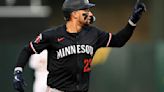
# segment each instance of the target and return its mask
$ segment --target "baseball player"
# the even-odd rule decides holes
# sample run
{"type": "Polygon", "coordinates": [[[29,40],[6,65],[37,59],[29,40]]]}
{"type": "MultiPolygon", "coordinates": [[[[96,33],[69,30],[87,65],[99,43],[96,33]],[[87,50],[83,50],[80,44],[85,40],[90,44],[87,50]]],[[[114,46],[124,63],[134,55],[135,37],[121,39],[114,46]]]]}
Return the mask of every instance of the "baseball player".
{"type": "Polygon", "coordinates": [[[33,92],[46,92],[47,84],[46,86],[47,78],[47,73],[48,75],[47,66],[47,50],[43,50],[40,54],[35,54],[31,55],[29,62],[30,69],[31,67],[34,71],[35,79],[33,85],[33,92]]]}
{"type": "Polygon", "coordinates": [[[30,42],[29,45],[25,46],[21,52],[18,58],[14,71],[14,78],[13,82],[14,84],[14,88],[19,91],[24,91],[23,69],[27,62],[30,56],[35,53],[39,53],[46,48],[48,51],[48,63],[47,68],[49,73],[47,79],[47,86],[48,84],[47,92],[88,92],[91,66],[92,59],[97,49],[101,47],[122,47],[129,40],[132,35],[137,23],[141,17],[142,13],[147,10],[146,9],[145,5],[137,0],[133,10],[132,14],[129,19],[127,24],[122,30],[115,34],[110,33],[102,31],[95,26],[91,25],[95,20],[93,13],[89,9],[96,5],[91,3],[87,0],[66,0],[63,4],[62,11],[63,11],[66,22],[61,25],[46,30],[39,34],[35,40],[30,42]]]}

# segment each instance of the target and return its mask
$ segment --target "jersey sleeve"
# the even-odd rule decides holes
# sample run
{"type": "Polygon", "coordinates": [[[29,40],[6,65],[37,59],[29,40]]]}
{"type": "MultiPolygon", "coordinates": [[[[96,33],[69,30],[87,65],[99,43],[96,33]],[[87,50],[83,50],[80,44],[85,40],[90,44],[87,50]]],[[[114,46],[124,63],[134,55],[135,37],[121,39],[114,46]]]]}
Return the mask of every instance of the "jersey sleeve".
{"type": "Polygon", "coordinates": [[[109,47],[109,45],[111,41],[112,37],[112,33],[107,32],[99,30],[100,29],[96,29],[98,32],[97,40],[96,45],[99,47],[97,48],[104,47],[109,47]]]}
{"type": "Polygon", "coordinates": [[[49,46],[49,39],[48,34],[47,36],[45,32],[42,33],[41,33],[34,39],[36,40],[31,41],[29,45],[30,45],[30,50],[31,48],[33,52],[36,53],[36,54],[41,52],[49,46]]]}
{"type": "Polygon", "coordinates": [[[20,67],[24,68],[25,64],[26,65],[29,60],[30,56],[33,54],[37,54],[38,52],[38,54],[44,50],[44,49],[48,48],[49,44],[50,44],[49,41],[49,36],[44,32],[40,34],[36,37],[36,39],[30,42],[28,46],[27,44],[21,51],[18,57],[17,64],[16,62],[16,67],[20,67]]]}
{"type": "Polygon", "coordinates": [[[98,31],[98,35],[97,46],[100,47],[121,47],[125,45],[128,40],[129,40],[132,35],[135,28],[136,27],[132,26],[128,23],[123,29],[121,29],[118,33],[114,34],[102,31],[97,29],[98,31]]]}
{"type": "Polygon", "coordinates": [[[112,35],[112,38],[109,45],[111,47],[120,47],[124,46],[131,37],[134,31],[135,27],[136,26],[132,26],[128,23],[125,27],[115,34],[112,35]]]}

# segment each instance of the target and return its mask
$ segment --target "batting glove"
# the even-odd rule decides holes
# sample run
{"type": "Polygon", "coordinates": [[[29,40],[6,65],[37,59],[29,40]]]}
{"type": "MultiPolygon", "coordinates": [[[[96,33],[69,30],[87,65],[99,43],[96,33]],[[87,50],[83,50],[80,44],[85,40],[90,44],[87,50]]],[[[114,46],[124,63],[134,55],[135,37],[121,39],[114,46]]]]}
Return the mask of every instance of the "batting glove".
{"type": "Polygon", "coordinates": [[[24,92],[25,84],[23,77],[22,71],[18,70],[16,70],[15,72],[14,70],[14,75],[13,84],[14,88],[19,92],[24,92]]]}
{"type": "Polygon", "coordinates": [[[130,15],[129,23],[133,25],[134,25],[138,22],[141,17],[142,13],[146,11],[146,7],[144,3],[143,3],[138,0],[137,0],[136,4],[135,4],[133,12],[131,16],[130,15]]]}

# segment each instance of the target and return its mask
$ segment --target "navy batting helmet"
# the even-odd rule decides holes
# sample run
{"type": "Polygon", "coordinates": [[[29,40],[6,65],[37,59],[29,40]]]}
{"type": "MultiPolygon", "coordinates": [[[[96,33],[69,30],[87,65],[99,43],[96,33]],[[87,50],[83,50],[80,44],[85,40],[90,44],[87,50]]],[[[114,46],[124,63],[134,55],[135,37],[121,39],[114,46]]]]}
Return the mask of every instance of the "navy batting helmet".
{"type": "Polygon", "coordinates": [[[68,20],[69,20],[70,14],[72,12],[77,10],[90,8],[95,6],[95,4],[91,3],[90,4],[88,0],[65,0],[62,7],[62,10],[64,14],[65,19],[68,20]]]}

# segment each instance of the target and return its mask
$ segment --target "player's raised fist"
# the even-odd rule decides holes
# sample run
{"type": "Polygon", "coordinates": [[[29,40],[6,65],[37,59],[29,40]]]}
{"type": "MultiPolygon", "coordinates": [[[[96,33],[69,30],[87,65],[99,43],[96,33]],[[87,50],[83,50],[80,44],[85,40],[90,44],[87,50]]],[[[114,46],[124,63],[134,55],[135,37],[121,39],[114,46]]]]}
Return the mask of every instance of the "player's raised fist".
{"type": "Polygon", "coordinates": [[[14,71],[13,85],[16,91],[17,90],[19,92],[24,92],[25,83],[23,77],[22,71],[18,70],[16,71],[14,71]]]}
{"type": "Polygon", "coordinates": [[[135,24],[138,22],[141,17],[142,13],[146,11],[146,5],[142,2],[139,1],[141,0],[137,0],[133,10],[132,16],[131,14],[130,18],[131,22],[133,22],[135,24]]]}

